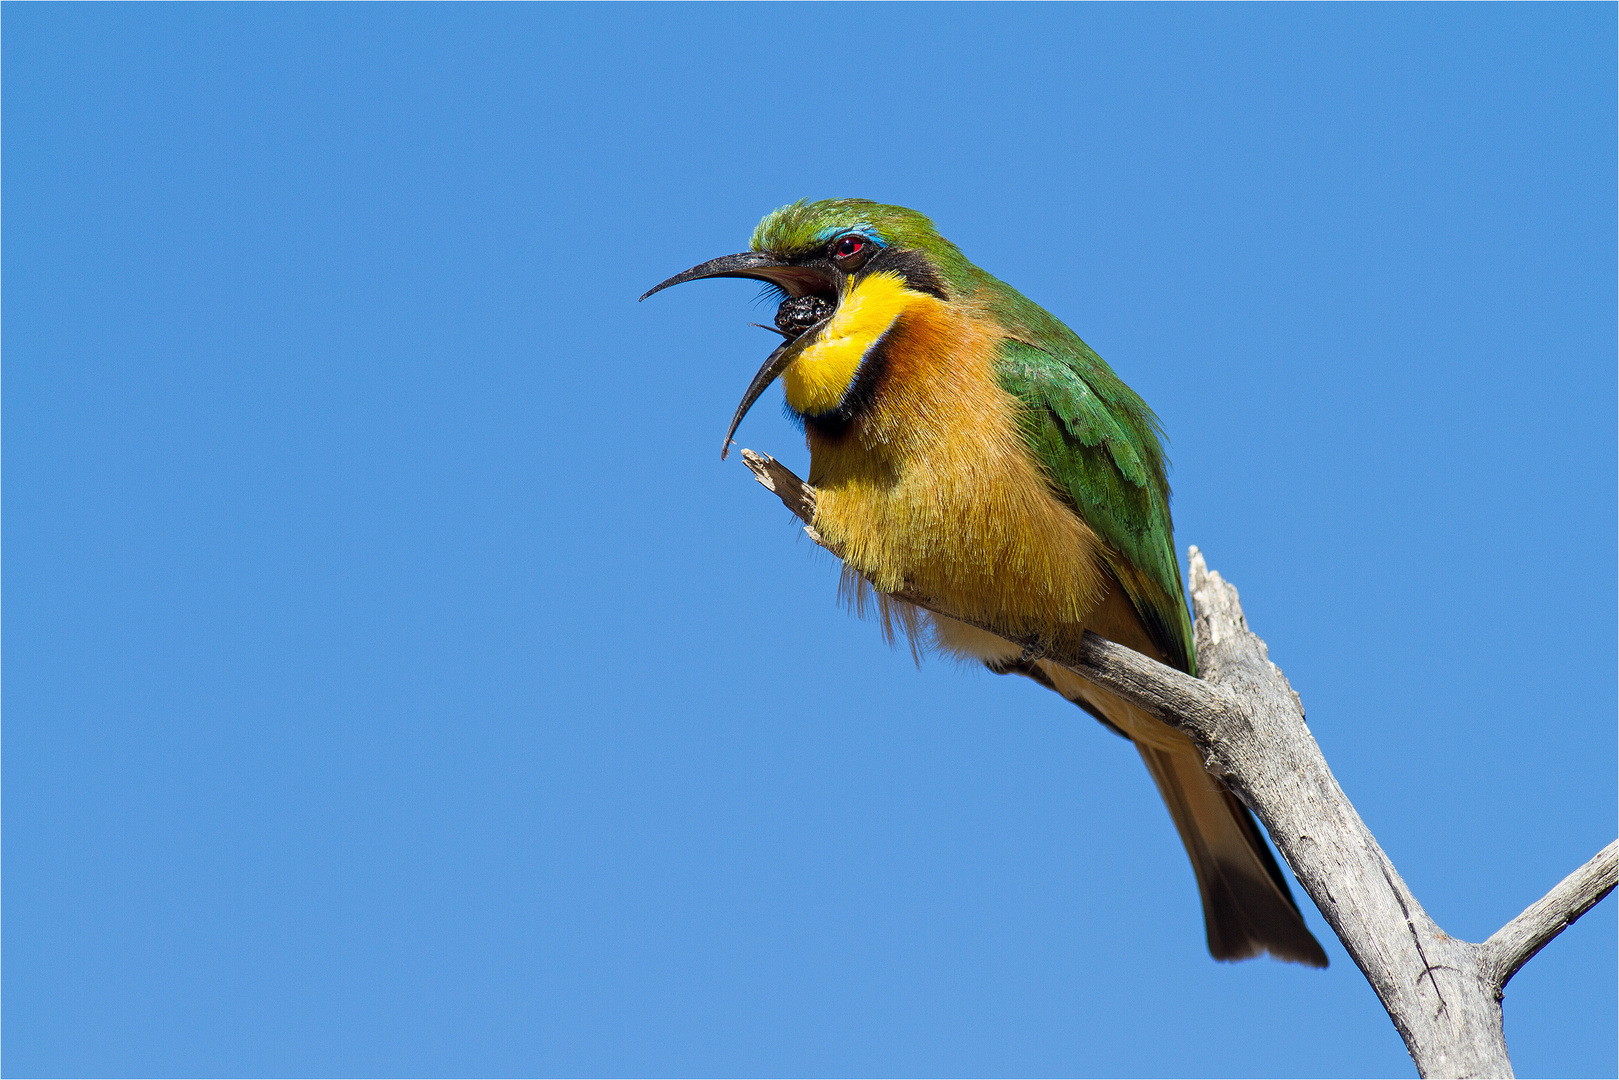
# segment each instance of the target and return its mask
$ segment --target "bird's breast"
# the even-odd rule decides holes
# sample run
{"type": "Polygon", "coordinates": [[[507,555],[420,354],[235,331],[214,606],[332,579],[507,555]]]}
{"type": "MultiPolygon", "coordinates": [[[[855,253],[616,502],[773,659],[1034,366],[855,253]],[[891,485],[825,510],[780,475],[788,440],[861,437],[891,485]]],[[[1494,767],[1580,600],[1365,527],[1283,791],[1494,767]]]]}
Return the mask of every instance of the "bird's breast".
{"type": "MultiPolygon", "coordinates": [[[[1107,591],[1099,541],[1081,517],[1054,495],[1043,470],[1026,445],[1019,426],[1022,404],[999,384],[995,358],[1003,337],[993,321],[967,305],[912,292],[886,321],[878,312],[892,309],[873,304],[869,314],[851,312],[851,342],[858,322],[881,343],[882,380],[848,428],[831,437],[810,424],[811,483],[820,490],[815,526],[853,565],[886,592],[909,586],[933,597],[963,616],[1005,627],[1012,634],[1049,634],[1062,627],[1081,628],[1107,591]]],[[[799,409],[789,382],[788,403],[799,409]]],[[[860,358],[848,378],[856,382],[860,358]]]]}

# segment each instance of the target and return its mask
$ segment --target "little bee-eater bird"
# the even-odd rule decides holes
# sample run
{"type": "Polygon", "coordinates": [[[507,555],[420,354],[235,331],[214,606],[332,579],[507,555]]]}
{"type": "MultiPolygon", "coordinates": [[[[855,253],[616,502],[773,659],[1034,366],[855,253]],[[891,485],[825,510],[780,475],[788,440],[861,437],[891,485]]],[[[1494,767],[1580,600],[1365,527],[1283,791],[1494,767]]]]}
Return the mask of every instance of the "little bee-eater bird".
{"type": "Polygon", "coordinates": [[[766,216],[754,230],[750,251],[701,263],[647,292],[702,278],[737,277],[763,280],[782,297],[775,324],[784,339],[755,376],[736,411],[721,452],[756,399],[780,376],[788,408],[802,421],[811,456],[809,482],[819,491],[813,526],[853,571],[875,584],[885,614],[948,655],[979,660],[995,672],[1025,675],[1061,695],[1133,742],[1156,783],[1189,855],[1201,895],[1209,950],[1217,960],[1238,960],[1264,953],[1321,968],[1328,959],[1304,923],[1285,878],[1245,807],[1210,773],[1189,737],[1039,655],[1031,641],[1073,649],[1087,630],[1195,675],[1195,647],[1175,551],[1159,422],[1143,401],[1069,328],[1010,286],[974,265],[918,211],[864,200],[838,199],[790,204],[766,216]],[[904,586],[939,600],[941,606],[1000,635],[911,607],[886,595],[904,586]]]}

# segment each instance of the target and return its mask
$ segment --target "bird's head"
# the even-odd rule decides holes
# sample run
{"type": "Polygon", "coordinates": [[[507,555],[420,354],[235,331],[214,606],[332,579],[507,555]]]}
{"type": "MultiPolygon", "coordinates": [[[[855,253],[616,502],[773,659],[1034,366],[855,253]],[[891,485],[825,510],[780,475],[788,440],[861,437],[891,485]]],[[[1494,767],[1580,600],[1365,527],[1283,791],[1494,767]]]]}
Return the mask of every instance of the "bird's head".
{"type": "Polygon", "coordinates": [[[858,296],[867,308],[894,308],[864,312],[877,331],[839,337],[851,339],[843,365],[851,378],[862,357],[899,314],[887,296],[926,294],[946,302],[966,291],[975,270],[954,245],[941,236],[926,216],[906,208],[856,198],[793,203],[768,214],[754,230],[749,251],[704,262],[664,281],[642,296],[642,300],[668,287],[701,278],[738,277],[764,281],[782,294],[774,328],[784,339],[754,377],[735,414],[721,451],[724,458],[738,424],[765,389],[808,349],[822,341],[825,331],[858,296]]]}

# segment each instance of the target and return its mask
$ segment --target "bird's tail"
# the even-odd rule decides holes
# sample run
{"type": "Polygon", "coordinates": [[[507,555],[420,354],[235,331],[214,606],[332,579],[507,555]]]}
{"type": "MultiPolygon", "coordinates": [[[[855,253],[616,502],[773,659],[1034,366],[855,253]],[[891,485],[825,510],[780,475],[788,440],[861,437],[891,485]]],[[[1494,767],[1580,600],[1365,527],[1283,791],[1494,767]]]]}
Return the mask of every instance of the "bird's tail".
{"type": "Polygon", "coordinates": [[[1202,901],[1209,952],[1218,960],[1235,961],[1268,952],[1279,959],[1325,968],[1329,959],[1304,922],[1285,877],[1247,808],[1218,780],[1204,769],[1201,754],[1188,736],[1066,670],[1040,662],[1038,678],[1134,742],[1164,800],[1190,858],[1202,901]]]}
{"type": "MultiPolygon", "coordinates": [[[[1160,791],[1191,860],[1203,904],[1209,951],[1218,960],[1240,960],[1268,952],[1276,958],[1326,968],[1328,958],[1305,924],[1284,875],[1246,807],[1203,767],[1201,756],[1188,736],[1062,667],[1043,660],[1021,661],[1017,645],[952,620],[937,618],[938,645],[954,655],[979,658],[994,672],[1023,674],[1067,698],[1134,743],[1160,791]]],[[[1153,648],[1143,640],[1130,640],[1131,646],[1153,648]]]]}
{"type": "Polygon", "coordinates": [[[1137,741],[1137,748],[1159,789],[1190,857],[1201,894],[1209,952],[1218,960],[1246,959],[1267,951],[1277,958],[1316,967],[1327,967],[1328,957],[1306,926],[1280,868],[1265,843],[1248,809],[1203,768],[1200,757],[1189,741],[1184,750],[1163,749],[1137,741]]]}

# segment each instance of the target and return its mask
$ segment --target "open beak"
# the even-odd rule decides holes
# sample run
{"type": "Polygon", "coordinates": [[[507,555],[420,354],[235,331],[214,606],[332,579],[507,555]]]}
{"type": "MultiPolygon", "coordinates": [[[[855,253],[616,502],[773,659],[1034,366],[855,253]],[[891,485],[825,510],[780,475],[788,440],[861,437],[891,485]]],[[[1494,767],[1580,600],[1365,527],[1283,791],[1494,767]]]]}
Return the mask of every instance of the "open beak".
{"type": "Polygon", "coordinates": [[[735,412],[722,444],[721,459],[725,461],[735,432],[745,416],[759,397],[797,357],[825,324],[829,320],[823,320],[804,332],[778,346],[767,358],[752,380],[735,412]]]}
{"type": "MultiPolygon", "coordinates": [[[[693,267],[662,282],[641,296],[641,301],[671,286],[698,279],[716,277],[736,277],[760,280],[777,286],[795,298],[817,293],[825,294],[836,287],[824,270],[809,266],[793,265],[766,253],[745,252],[711,260],[693,267]]],[[[734,415],[722,446],[721,460],[727,457],[732,437],[745,416],[759,397],[792,362],[829,320],[823,319],[780,345],[770,354],[749,385],[734,415]]]]}

